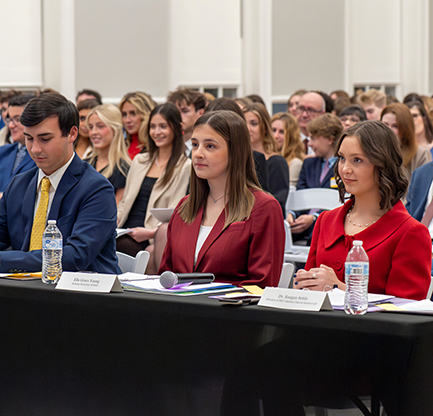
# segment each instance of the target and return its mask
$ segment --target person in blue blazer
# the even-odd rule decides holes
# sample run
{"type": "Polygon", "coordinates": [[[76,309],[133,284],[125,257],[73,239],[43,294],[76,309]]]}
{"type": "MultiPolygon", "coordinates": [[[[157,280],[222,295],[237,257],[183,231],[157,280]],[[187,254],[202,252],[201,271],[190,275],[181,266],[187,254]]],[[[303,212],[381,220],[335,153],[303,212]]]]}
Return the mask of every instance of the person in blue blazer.
{"type": "Polygon", "coordinates": [[[22,94],[11,98],[7,111],[6,122],[10,132],[13,143],[0,146],[0,193],[3,193],[6,187],[14,176],[35,167],[35,164],[28,153],[25,144],[25,137],[23,133],[24,128],[19,120],[25,106],[36,95],[32,94],[22,94]]]}
{"type": "Polygon", "coordinates": [[[427,203],[430,202],[431,198],[427,202],[433,178],[433,162],[430,162],[418,168],[413,172],[407,197],[406,209],[413,217],[419,221],[421,221],[425,212],[427,203]]]}
{"type": "Polygon", "coordinates": [[[0,201],[0,272],[31,271],[40,271],[42,267],[42,249],[29,251],[33,221],[40,197],[40,184],[44,176],[50,180],[49,200],[46,220],[55,219],[63,237],[63,271],[85,271],[107,273],[120,273],[115,250],[115,243],[117,211],[114,191],[109,181],[80,159],[73,151],[73,144],[78,134],[79,116],[74,104],[58,93],[47,93],[35,98],[29,102],[21,116],[28,151],[37,167],[13,178],[0,201]]]}

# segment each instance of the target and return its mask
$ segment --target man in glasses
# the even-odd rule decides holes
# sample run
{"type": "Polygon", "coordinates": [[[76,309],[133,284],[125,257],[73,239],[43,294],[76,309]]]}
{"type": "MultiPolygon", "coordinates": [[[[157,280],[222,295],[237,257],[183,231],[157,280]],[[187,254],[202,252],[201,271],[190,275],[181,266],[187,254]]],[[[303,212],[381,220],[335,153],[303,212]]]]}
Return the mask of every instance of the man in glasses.
{"type": "Polygon", "coordinates": [[[301,133],[301,139],[305,145],[306,154],[314,154],[308,146],[309,134],[307,127],[308,122],[322,114],[325,113],[326,108],[326,104],[324,98],[319,94],[315,92],[307,92],[300,98],[296,113],[301,133]]]}
{"type": "Polygon", "coordinates": [[[26,105],[35,95],[30,94],[18,95],[11,98],[5,118],[5,122],[11,134],[12,144],[6,144],[0,147],[0,193],[3,193],[5,189],[14,176],[20,173],[27,171],[35,166],[34,162],[27,151],[25,143],[24,128],[20,122],[20,117],[23,112],[26,105]]]}

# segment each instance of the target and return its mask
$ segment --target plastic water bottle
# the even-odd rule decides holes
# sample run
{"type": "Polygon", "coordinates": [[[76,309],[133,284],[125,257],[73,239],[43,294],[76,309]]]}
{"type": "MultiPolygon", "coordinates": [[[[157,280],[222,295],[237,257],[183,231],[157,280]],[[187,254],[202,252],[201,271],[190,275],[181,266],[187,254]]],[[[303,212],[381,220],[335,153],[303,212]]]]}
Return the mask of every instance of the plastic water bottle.
{"type": "Polygon", "coordinates": [[[49,220],[46,228],[44,231],[42,239],[42,281],[47,284],[53,284],[57,283],[62,273],[62,235],[56,224],[56,220],[49,220]]]}
{"type": "Polygon", "coordinates": [[[360,315],[366,313],[368,308],[368,291],[369,269],[369,259],[363,247],[363,241],[354,240],[352,248],[348,254],[345,266],[345,280],[346,284],[345,303],[345,312],[348,314],[360,315]]]}

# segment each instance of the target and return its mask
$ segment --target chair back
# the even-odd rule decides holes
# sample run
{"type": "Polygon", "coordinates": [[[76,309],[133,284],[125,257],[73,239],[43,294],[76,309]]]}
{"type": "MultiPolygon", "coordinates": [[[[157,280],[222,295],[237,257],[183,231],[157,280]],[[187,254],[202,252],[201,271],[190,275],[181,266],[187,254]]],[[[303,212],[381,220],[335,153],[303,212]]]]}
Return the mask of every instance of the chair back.
{"type": "Polygon", "coordinates": [[[310,188],[308,189],[302,189],[295,192],[289,192],[286,208],[289,211],[301,211],[313,209],[327,210],[331,210],[342,205],[339,199],[339,194],[338,190],[327,188],[310,188]]]}
{"type": "Polygon", "coordinates": [[[292,280],[294,272],[294,264],[290,263],[284,263],[282,267],[282,271],[280,277],[280,279],[278,285],[279,288],[288,288],[292,286],[292,280]]]}

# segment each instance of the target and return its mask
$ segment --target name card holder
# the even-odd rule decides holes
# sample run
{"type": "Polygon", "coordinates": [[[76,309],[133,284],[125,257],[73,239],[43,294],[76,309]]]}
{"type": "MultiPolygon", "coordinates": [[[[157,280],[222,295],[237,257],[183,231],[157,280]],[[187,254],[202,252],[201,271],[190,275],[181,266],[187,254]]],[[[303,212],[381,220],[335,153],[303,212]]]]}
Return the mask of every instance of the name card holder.
{"type": "Polygon", "coordinates": [[[111,274],[81,273],[79,272],[63,272],[56,286],[56,289],[77,291],[102,293],[119,292],[123,291],[117,275],[111,274]]]}
{"type": "Polygon", "coordinates": [[[299,290],[280,288],[266,287],[257,306],[272,307],[282,309],[308,311],[333,310],[329,297],[327,292],[313,291],[299,290]]]}

